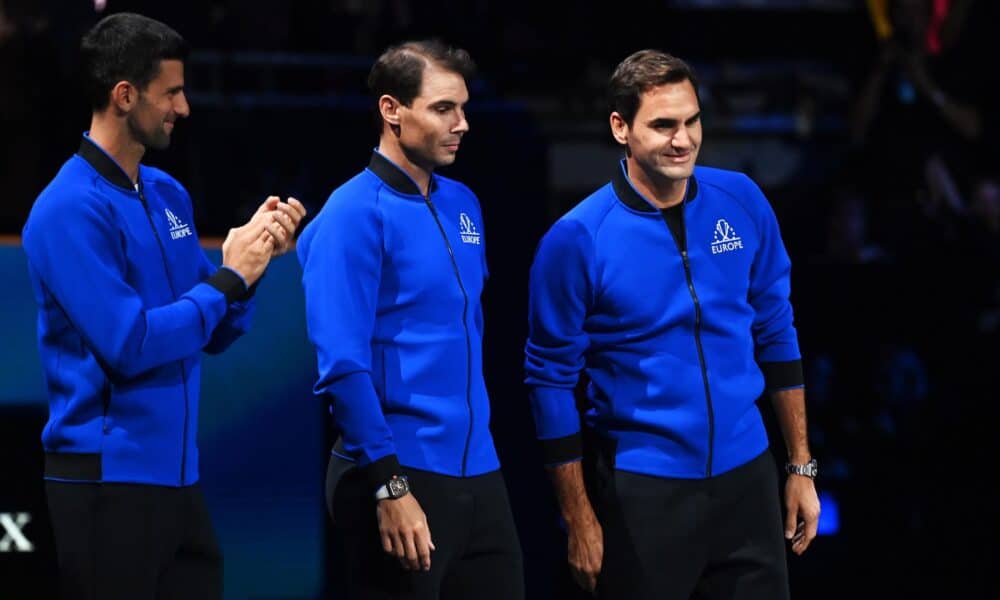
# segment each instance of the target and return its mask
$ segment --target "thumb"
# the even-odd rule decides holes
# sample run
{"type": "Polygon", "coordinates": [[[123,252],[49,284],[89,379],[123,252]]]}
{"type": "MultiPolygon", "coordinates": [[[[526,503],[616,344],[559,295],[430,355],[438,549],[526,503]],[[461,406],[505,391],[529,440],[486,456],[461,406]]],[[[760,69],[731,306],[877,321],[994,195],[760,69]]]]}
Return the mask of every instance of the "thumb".
{"type": "Polygon", "coordinates": [[[793,509],[788,509],[785,521],[784,534],[786,539],[792,539],[795,535],[797,524],[797,510],[793,509]]]}

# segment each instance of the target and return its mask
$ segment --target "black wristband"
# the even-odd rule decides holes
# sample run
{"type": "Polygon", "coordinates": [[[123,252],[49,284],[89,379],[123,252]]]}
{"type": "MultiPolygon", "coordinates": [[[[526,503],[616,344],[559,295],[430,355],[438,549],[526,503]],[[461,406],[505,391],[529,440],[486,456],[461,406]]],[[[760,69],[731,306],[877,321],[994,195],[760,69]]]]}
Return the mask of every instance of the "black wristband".
{"type": "Polygon", "coordinates": [[[248,292],[247,286],[241,276],[228,268],[220,268],[210,277],[205,281],[210,285],[224,294],[226,298],[227,304],[241,300],[248,292]]]}
{"type": "Polygon", "coordinates": [[[366,468],[366,479],[370,488],[373,492],[382,485],[394,476],[401,475],[402,471],[397,455],[391,454],[379,459],[369,464],[366,468]]]}

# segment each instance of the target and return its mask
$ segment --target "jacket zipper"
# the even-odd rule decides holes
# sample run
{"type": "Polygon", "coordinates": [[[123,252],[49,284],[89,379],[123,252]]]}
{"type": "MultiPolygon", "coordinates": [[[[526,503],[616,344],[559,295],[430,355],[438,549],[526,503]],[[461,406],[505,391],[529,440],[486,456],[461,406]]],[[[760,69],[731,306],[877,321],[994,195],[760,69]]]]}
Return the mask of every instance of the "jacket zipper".
{"type": "Polygon", "coordinates": [[[714,447],[714,413],[704,352],[701,337],[701,306],[693,282],[693,277],[687,249],[687,243],[685,210],[687,203],[686,197],[680,208],[681,240],[675,240],[680,250],[688,289],[693,301],[695,312],[694,334],[704,386],[708,419],[708,441],[706,471],[706,477],[712,477],[712,470],[714,447]]]}
{"type": "Polygon", "coordinates": [[[473,429],[473,410],[471,402],[471,374],[472,368],[471,341],[467,319],[469,303],[468,295],[463,283],[455,254],[433,203],[428,192],[424,199],[438,227],[447,248],[458,284],[461,290],[464,301],[462,319],[466,342],[467,356],[467,373],[466,400],[469,413],[469,426],[465,442],[462,461],[462,476],[466,477],[468,453],[473,429]]]}
{"type": "MultiPolygon", "coordinates": [[[[141,182],[135,185],[135,189],[138,194],[158,245],[164,269],[166,279],[174,301],[178,299],[170,276],[165,249],[156,228],[154,220],[144,195],[141,182]]],[[[182,443],[182,455],[180,469],[180,478],[179,485],[183,487],[186,475],[186,456],[188,432],[189,408],[186,368],[182,359],[180,365],[182,373],[182,382],[184,390],[184,421],[182,443]]]]}

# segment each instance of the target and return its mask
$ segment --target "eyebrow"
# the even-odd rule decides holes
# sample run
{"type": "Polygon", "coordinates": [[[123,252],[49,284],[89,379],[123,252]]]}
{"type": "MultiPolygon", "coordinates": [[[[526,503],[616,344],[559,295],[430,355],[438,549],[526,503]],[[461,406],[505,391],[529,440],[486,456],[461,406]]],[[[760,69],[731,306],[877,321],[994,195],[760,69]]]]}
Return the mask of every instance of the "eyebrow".
{"type": "Polygon", "coordinates": [[[176,86],[166,89],[167,93],[176,93],[181,91],[185,88],[183,84],[180,85],[176,86]]]}
{"type": "MultiPolygon", "coordinates": [[[[648,122],[648,126],[655,127],[659,126],[668,127],[675,127],[679,124],[679,119],[661,118],[654,118],[648,122]]],[[[685,125],[691,125],[700,119],[701,111],[699,111],[684,121],[685,125]]]]}

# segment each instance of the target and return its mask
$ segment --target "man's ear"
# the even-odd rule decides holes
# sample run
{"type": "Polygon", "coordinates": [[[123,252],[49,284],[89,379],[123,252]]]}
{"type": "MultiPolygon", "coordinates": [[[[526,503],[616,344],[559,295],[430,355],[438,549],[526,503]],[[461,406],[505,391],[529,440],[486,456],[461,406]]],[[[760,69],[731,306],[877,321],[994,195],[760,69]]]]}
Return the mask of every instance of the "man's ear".
{"type": "Polygon", "coordinates": [[[378,103],[378,108],[383,120],[391,126],[398,127],[400,122],[400,114],[401,103],[393,96],[387,94],[380,96],[378,103]]]}
{"type": "Polygon", "coordinates": [[[131,83],[126,80],[122,80],[115,84],[110,93],[110,104],[118,112],[122,114],[127,114],[135,107],[139,99],[139,90],[131,83]]]}
{"type": "Polygon", "coordinates": [[[613,137],[618,143],[627,146],[628,142],[629,126],[620,114],[616,111],[611,113],[609,120],[613,137]]]}

